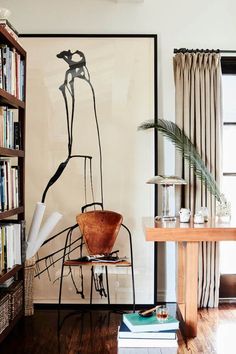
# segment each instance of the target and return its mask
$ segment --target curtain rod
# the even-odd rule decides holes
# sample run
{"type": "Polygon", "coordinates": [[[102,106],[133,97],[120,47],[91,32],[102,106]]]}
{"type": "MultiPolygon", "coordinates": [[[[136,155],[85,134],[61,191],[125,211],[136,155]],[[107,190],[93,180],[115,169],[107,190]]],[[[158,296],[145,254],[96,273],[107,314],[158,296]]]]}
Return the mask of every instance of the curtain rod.
{"type": "Polygon", "coordinates": [[[175,53],[194,53],[198,52],[211,53],[236,53],[236,50],[228,50],[212,49],[192,49],[182,48],[176,49],[175,47],[174,52],[175,53]]]}

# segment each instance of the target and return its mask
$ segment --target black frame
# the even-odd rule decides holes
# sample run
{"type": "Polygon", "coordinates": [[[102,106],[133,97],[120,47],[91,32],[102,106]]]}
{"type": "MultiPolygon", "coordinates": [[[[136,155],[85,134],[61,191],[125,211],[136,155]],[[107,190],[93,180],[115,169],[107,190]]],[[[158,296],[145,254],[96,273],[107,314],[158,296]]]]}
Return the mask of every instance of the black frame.
{"type": "MultiPolygon", "coordinates": [[[[75,37],[84,38],[88,37],[95,38],[153,38],[154,44],[154,106],[154,121],[157,122],[158,116],[158,63],[157,59],[158,57],[157,52],[158,48],[157,41],[157,34],[77,34],[73,33],[65,34],[58,34],[52,33],[48,34],[44,34],[36,33],[38,34],[26,33],[21,33],[18,37],[27,38],[57,38],[61,37],[68,38],[77,38],[75,37]]],[[[157,255],[158,247],[157,242],[154,242],[154,284],[153,305],[157,304],[157,255]]],[[[154,133],[154,174],[157,175],[158,173],[158,133],[155,128],[154,133]]],[[[157,184],[154,187],[154,213],[153,217],[158,214],[158,193],[157,184]]],[[[102,308],[102,304],[98,306],[102,308]]],[[[114,304],[110,306],[114,308],[114,304]]],[[[122,307],[122,304],[117,305],[122,307]]],[[[129,307],[133,306],[130,303],[129,307]]]]}

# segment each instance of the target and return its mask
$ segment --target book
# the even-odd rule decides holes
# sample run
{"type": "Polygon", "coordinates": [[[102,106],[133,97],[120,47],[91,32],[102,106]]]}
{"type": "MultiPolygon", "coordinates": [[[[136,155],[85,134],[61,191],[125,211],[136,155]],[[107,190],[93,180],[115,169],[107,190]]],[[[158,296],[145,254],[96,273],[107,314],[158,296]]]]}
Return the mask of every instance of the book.
{"type": "Polygon", "coordinates": [[[123,314],[123,321],[129,329],[133,332],[145,332],[156,331],[177,330],[179,327],[179,321],[175,318],[171,316],[167,316],[169,317],[164,321],[159,320],[155,315],[154,315],[150,317],[142,317],[137,313],[131,313],[129,314],[123,314]]]}
{"type": "Polygon", "coordinates": [[[10,278],[4,282],[5,283],[0,284],[0,288],[6,288],[10,287],[10,286],[14,281],[14,277],[12,277],[10,278]]]}
{"type": "Polygon", "coordinates": [[[24,221],[12,220],[6,220],[0,223],[0,245],[1,243],[0,250],[1,250],[0,255],[0,267],[1,271],[11,268],[15,265],[22,264],[22,249],[24,246],[24,221]]]}
{"type": "Polygon", "coordinates": [[[122,258],[116,257],[111,257],[107,256],[109,257],[103,257],[96,259],[92,259],[91,261],[95,263],[103,262],[110,263],[118,263],[124,261],[128,260],[127,259],[126,257],[120,257],[122,258]]]}
{"type": "Polygon", "coordinates": [[[87,262],[93,262],[97,263],[101,262],[114,263],[118,263],[127,260],[127,257],[121,257],[109,255],[105,255],[101,254],[102,255],[91,255],[83,256],[79,258],[76,259],[76,261],[87,262]]]}
{"type": "Polygon", "coordinates": [[[133,332],[126,326],[124,322],[122,322],[119,328],[119,331],[118,335],[120,339],[125,338],[134,338],[143,339],[176,339],[176,330],[162,331],[156,332],[133,332]]]}
{"type": "Polygon", "coordinates": [[[118,347],[141,348],[176,348],[178,347],[177,340],[175,339],[150,339],[122,338],[118,338],[118,347]]]}

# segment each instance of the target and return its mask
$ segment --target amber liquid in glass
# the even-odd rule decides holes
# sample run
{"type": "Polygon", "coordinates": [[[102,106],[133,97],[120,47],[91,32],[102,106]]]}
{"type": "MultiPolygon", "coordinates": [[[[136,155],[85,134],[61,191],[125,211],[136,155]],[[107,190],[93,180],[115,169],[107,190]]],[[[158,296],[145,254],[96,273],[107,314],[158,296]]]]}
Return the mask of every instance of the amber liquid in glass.
{"type": "Polygon", "coordinates": [[[165,319],[169,316],[168,315],[167,313],[158,313],[157,316],[157,318],[161,319],[165,319]]]}

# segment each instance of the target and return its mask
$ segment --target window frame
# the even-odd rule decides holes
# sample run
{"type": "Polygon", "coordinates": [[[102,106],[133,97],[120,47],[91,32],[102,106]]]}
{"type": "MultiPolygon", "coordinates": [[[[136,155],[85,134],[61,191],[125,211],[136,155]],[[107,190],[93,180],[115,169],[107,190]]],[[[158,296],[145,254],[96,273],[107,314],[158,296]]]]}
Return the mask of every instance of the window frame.
{"type": "MultiPolygon", "coordinates": [[[[220,280],[219,297],[222,299],[227,299],[225,298],[231,299],[235,299],[236,297],[236,286],[235,288],[236,280],[236,274],[226,274],[222,273],[221,275],[220,273],[220,280]]],[[[236,77],[236,56],[232,57],[221,57],[221,61],[222,75],[235,75],[236,77]]],[[[236,177],[236,170],[235,172],[231,172],[223,171],[223,174],[222,172],[223,177],[236,177]]],[[[224,126],[236,126],[236,122],[224,122],[223,120],[223,128],[224,130],[224,126]]]]}

